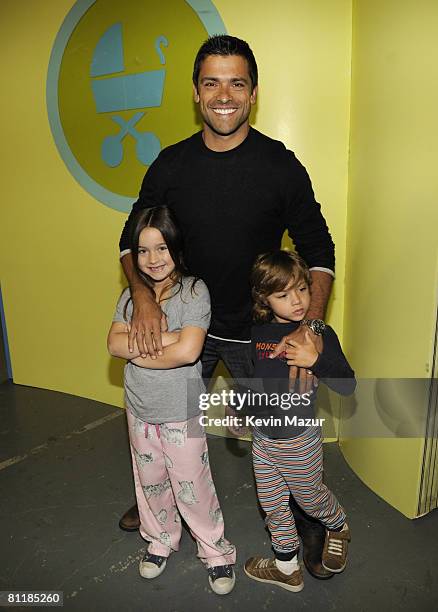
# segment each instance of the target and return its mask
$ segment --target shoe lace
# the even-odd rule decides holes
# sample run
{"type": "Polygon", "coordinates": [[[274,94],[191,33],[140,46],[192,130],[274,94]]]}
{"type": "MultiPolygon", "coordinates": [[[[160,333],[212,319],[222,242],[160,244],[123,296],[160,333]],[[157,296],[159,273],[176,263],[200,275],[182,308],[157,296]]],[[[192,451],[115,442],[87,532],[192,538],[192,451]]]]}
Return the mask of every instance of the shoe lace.
{"type": "Polygon", "coordinates": [[[258,564],[258,567],[261,568],[265,568],[269,566],[271,564],[272,560],[270,559],[261,559],[258,564]]]}
{"type": "Polygon", "coordinates": [[[330,537],[328,543],[328,547],[327,549],[329,554],[340,556],[342,556],[343,550],[343,543],[341,539],[330,537]]]}
{"type": "Polygon", "coordinates": [[[144,562],[148,562],[153,563],[159,566],[160,566],[164,558],[150,553],[146,553],[143,558],[142,561],[144,562]]]}
{"type": "Polygon", "coordinates": [[[232,577],[232,566],[230,565],[225,565],[221,566],[217,566],[209,568],[208,567],[208,572],[212,579],[214,580],[221,577],[230,578],[232,577]]]}

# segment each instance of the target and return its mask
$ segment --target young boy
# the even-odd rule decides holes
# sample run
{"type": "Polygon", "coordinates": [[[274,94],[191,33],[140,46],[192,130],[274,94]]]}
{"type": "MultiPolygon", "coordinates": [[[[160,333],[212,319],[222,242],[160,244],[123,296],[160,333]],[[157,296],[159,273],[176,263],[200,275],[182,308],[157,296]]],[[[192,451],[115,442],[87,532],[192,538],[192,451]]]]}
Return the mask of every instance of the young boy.
{"type": "Polygon", "coordinates": [[[298,564],[299,542],[289,501],[291,492],[298,505],[308,514],[320,520],[326,526],[326,536],[322,559],[323,567],[335,574],[343,571],[346,564],[348,542],[350,538],[345,512],[333,494],[322,482],[323,462],[321,428],[315,419],[314,406],[317,391],[300,395],[289,388],[289,368],[287,362],[306,368],[331,388],[342,395],[352,394],[356,383],[353,371],[345,358],[334,330],[319,320],[307,321],[306,316],[310,302],[310,274],[303,260],[296,255],[285,251],[275,251],[258,257],[252,271],[252,282],[256,325],[252,331],[255,388],[263,388],[265,401],[261,404],[251,403],[250,410],[253,414],[253,463],[259,501],[266,515],[266,523],[270,532],[275,559],[252,557],[245,564],[245,573],[251,578],[297,592],[303,588],[303,576],[298,564]],[[316,335],[322,335],[324,349],[319,353],[310,332],[306,333],[304,343],[290,342],[285,354],[272,360],[271,356],[278,342],[301,325],[308,325],[316,335]]]}

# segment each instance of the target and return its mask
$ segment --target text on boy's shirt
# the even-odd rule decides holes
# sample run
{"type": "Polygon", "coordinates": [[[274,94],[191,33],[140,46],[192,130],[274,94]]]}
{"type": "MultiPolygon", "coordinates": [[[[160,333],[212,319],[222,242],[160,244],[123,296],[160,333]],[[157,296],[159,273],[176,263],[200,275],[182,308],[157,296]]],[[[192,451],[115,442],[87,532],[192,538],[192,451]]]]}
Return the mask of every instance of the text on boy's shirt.
{"type": "MultiPolygon", "coordinates": [[[[258,360],[269,359],[270,355],[276,349],[278,342],[272,342],[258,341],[255,345],[256,352],[258,360]]],[[[284,360],[285,358],[285,351],[278,355],[278,359],[284,360]]]]}

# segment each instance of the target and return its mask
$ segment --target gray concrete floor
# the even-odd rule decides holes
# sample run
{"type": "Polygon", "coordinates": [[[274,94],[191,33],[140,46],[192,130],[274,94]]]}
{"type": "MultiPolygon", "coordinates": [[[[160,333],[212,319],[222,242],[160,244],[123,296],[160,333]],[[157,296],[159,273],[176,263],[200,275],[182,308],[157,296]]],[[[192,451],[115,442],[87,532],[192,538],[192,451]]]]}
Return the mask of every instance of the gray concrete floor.
{"type": "Polygon", "coordinates": [[[258,509],[252,472],[249,443],[231,444],[221,438],[209,438],[210,460],[225,519],[226,535],[238,548],[237,581],[234,592],[221,598],[210,591],[205,570],[195,555],[195,544],[188,533],[184,532],[179,552],[173,554],[163,575],[149,582],[139,576],[137,566],[145,545],[138,533],[124,533],[117,527],[120,516],[133,503],[133,489],[124,413],[111,406],[63,394],[6,383],[0,386],[0,487],[1,491],[0,590],[58,590],[64,592],[64,610],[96,611],[138,611],[159,610],[163,612],[208,611],[311,610],[372,611],[413,610],[420,612],[438,608],[438,511],[415,521],[406,519],[366,488],[347,466],[336,444],[325,444],[325,480],[347,509],[352,535],[349,564],[345,572],[328,581],[317,581],[305,572],[305,589],[297,594],[252,581],[243,574],[242,566],[246,558],[255,554],[270,555],[269,539],[258,509]]]}

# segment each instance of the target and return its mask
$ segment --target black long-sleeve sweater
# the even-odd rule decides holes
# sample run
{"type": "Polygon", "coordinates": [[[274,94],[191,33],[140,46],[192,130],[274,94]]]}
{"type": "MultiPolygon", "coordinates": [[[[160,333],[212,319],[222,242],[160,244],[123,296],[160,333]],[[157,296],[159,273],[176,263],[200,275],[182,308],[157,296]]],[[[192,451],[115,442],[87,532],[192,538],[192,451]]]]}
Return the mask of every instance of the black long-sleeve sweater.
{"type": "Polygon", "coordinates": [[[283,233],[287,228],[299,253],[310,267],[322,267],[334,270],[334,246],[317,202],[306,170],[296,158],[281,142],[273,140],[251,128],[247,137],[237,148],[223,152],[215,152],[205,146],[200,132],[185,140],[163,150],[145,175],[139,196],[125,225],[120,241],[120,251],[130,248],[130,235],[133,216],[138,210],[155,205],[168,205],[174,212],[185,239],[185,261],[191,273],[202,278],[209,288],[212,305],[212,318],[209,334],[228,339],[250,340],[252,306],[249,279],[250,271],[256,256],[261,253],[280,248],[283,233]]]}
{"type": "MultiPolygon", "coordinates": [[[[257,393],[264,392],[268,394],[268,401],[256,402],[252,401],[245,406],[246,413],[258,419],[265,420],[266,424],[257,425],[257,429],[263,434],[273,439],[294,437],[301,434],[309,425],[300,425],[300,419],[315,419],[314,405],[316,401],[317,389],[307,398],[300,399],[296,389],[295,404],[286,410],[277,404],[275,397],[294,392],[289,390],[289,368],[283,356],[271,360],[269,356],[283,337],[291,333],[299,327],[300,322],[282,323],[272,322],[252,327],[252,353],[254,364],[254,380],[251,389],[257,393]],[[297,420],[297,425],[289,423],[294,416],[297,420]]],[[[336,332],[327,325],[323,337],[323,349],[313,366],[309,368],[319,380],[341,395],[349,395],[354,392],[356,385],[355,376],[342,350],[336,332]]],[[[284,405],[291,403],[290,398],[286,401],[283,395],[284,405]]],[[[238,390],[243,393],[243,387],[238,390]]]]}

